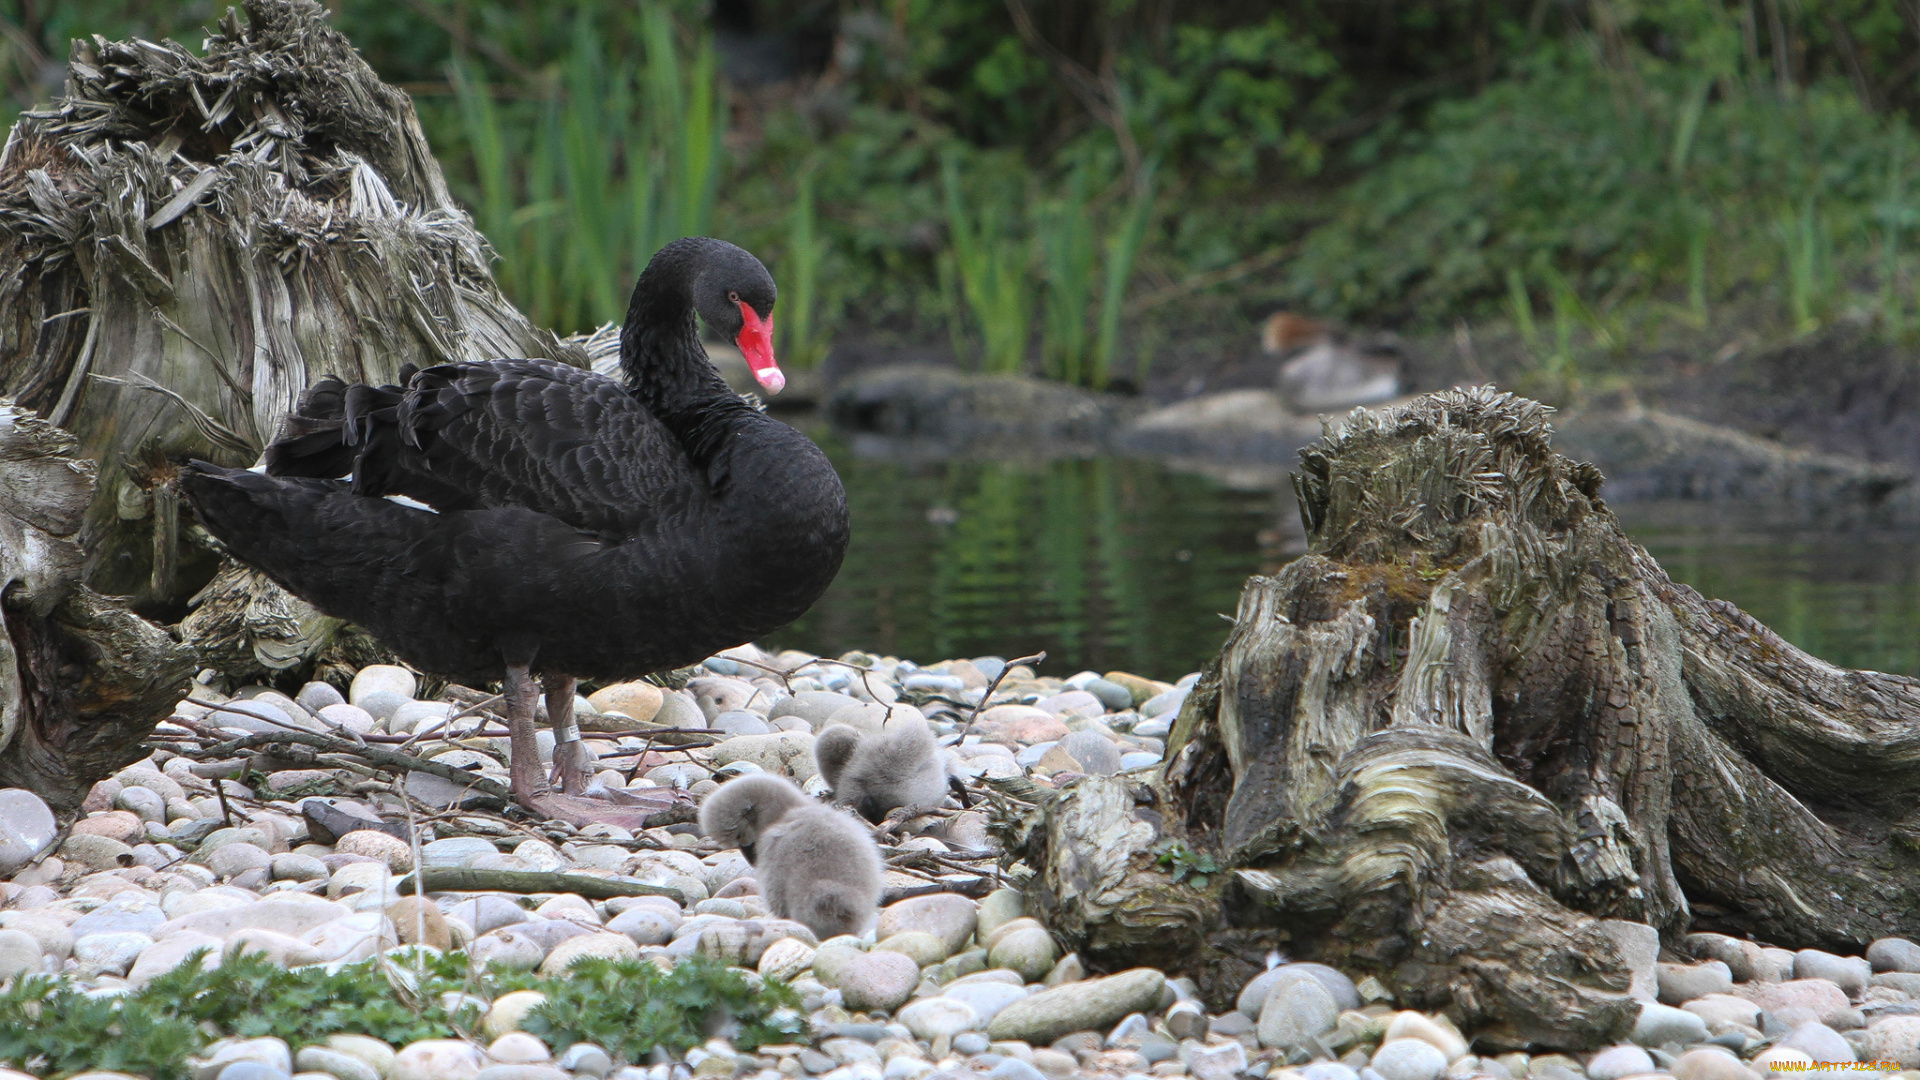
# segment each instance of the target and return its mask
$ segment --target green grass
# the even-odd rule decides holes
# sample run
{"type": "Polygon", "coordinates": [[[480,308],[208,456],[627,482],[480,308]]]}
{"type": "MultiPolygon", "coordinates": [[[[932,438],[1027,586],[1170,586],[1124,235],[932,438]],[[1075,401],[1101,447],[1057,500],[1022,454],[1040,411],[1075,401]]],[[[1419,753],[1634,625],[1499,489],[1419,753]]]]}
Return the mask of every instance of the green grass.
{"type": "Polygon", "coordinates": [[[449,72],[456,103],[450,115],[426,114],[454,137],[438,142],[461,192],[500,259],[495,273],[502,286],[536,322],[570,332],[622,319],[632,283],[653,253],[675,237],[710,233],[721,170],[724,105],[711,41],[703,34],[684,46],[669,11],[659,3],[643,2],[637,12],[640,55],[609,58],[601,30],[584,7],[575,20],[571,46],[542,99],[497,101],[470,64],[455,59],[449,72]]]}

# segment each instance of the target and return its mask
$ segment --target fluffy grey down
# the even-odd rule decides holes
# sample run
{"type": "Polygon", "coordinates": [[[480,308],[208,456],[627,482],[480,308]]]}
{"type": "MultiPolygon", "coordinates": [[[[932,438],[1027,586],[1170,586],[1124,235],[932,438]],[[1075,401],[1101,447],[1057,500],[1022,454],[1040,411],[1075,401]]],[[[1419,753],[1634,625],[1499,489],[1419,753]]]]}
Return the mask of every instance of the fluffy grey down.
{"type": "Polygon", "coordinates": [[[845,812],[816,803],[784,777],[762,773],[736,778],[712,792],[702,804],[700,822],[703,833],[718,842],[739,847],[751,862],[763,897],[774,915],[803,923],[821,939],[842,934],[862,934],[874,921],[882,893],[882,866],[879,852],[867,828],[845,812]]]}
{"type": "Polygon", "coordinates": [[[879,823],[891,811],[900,807],[932,808],[943,804],[949,791],[945,763],[928,723],[918,715],[895,715],[888,720],[880,734],[864,734],[849,725],[833,724],[817,737],[815,748],[816,765],[832,789],[834,803],[853,808],[870,822],[879,823]]]}

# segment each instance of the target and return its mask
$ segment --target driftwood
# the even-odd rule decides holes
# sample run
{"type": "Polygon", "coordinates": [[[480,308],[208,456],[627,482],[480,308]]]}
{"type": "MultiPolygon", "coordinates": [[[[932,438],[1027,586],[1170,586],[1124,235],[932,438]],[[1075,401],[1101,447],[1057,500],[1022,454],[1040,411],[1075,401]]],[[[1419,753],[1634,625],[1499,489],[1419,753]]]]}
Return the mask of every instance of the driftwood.
{"type": "MultiPolygon", "coordinates": [[[[497,891],[521,893],[572,893],[594,900],[641,896],[665,896],[684,902],[682,894],[677,889],[579,874],[456,867],[426,867],[420,871],[426,892],[450,892],[497,891]]],[[[416,889],[415,876],[410,874],[396,882],[396,890],[403,895],[416,889]]]]}
{"type": "Polygon", "coordinates": [[[1296,483],[1311,550],[1274,576],[1249,580],[1223,651],[1190,695],[1169,738],[1166,769],[1149,777],[1090,778],[1000,823],[1036,873],[1026,886],[1032,906],[1091,963],[1124,968],[1152,962],[1196,973],[1213,996],[1229,998],[1269,948],[1374,974],[1406,1005],[1445,1011],[1486,1046],[1592,1047],[1621,1034],[1636,1012],[1623,961],[1601,919],[1651,923],[1670,941],[1692,928],[1748,935],[1785,946],[1857,951],[1874,937],[1920,930],[1920,682],[1833,667],[1800,651],[1740,611],[1674,582],[1622,531],[1602,500],[1598,470],[1554,454],[1542,406],[1488,389],[1439,393],[1381,413],[1354,415],[1343,432],[1306,449],[1296,483]]]}
{"type": "Polygon", "coordinates": [[[141,743],[190,682],[195,666],[191,653],[171,640],[166,633],[80,583],[84,555],[77,538],[93,489],[93,465],[76,457],[77,443],[69,434],[0,399],[0,620],[6,632],[0,635],[0,787],[20,787],[36,792],[63,816],[75,815],[94,782],[142,756],[141,743]]]}
{"type": "MultiPolygon", "coordinates": [[[[402,365],[499,356],[549,357],[585,365],[589,352],[529,323],[500,293],[487,269],[492,252],[448,192],[406,95],[379,81],[313,0],[246,0],[246,24],[230,12],[201,55],[173,42],[75,42],[64,97],[49,109],[23,114],[0,157],[0,393],[74,433],[100,481],[85,516],[86,583],[99,592],[129,597],[136,611],[173,619],[214,575],[218,559],[170,486],[173,463],[190,456],[250,467],[309,381],[328,373],[359,381],[391,382],[402,365]]],[[[342,626],[271,586],[236,572],[214,583],[184,630],[233,676],[262,679],[318,660],[348,665],[366,659],[366,641],[334,642],[342,626]]]]}

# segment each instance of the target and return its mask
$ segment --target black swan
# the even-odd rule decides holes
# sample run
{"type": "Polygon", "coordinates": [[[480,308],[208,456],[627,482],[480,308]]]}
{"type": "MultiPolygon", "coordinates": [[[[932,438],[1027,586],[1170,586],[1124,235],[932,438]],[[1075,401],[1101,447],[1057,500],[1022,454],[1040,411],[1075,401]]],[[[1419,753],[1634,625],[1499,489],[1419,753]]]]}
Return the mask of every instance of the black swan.
{"type": "Polygon", "coordinates": [[[930,809],[944,804],[948,789],[948,774],[928,722],[915,714],[890,717],[881,733],[864,733],[846,724],[833,724],[820,733],[814,749],[817,767],[831,789],[834,803],[851,808],[876,825],[896,808],[930,809]]]}
{"type": "Polygon", "coordinates": [[[874,921],[882,894],[883,873],[880,855],[869,830],[843,811],[817,803],[785,777],[760,772],[734,779],[708,794],[700,809],[701,832],[723,845],[739,847],[752,864],[763,897],[774,915],[803,923],[820,938],[863,933],[874,921]]]}
{"type": "Polygon", "coordinates": [[[826,457],[810,440],[731,391],[712,366],[697,334],[695,314],[737,342],[761,386],[775,393],[785,384],[770,347],[775,282],[754,255],[720,240],[687,237],[660,249],[637,280],[620,340],[625,384],[555,361],[526,359],[449,363],[402,375],[403,386],[344,385],[332,377],[313,384],[266,454],[266,474],[192,461],[179,481],[203,523],[233,554],[328,614],[360,624],[419,669],[482,685],[504,674],[513,795],[550,816],[593,818],[594,801],[574,798],[591,776],[571,718],[576,679],[619,680],[684,665],[779,629],[807,610],[837,574],[849,535],[845,491],[826,457]],[[557,739],[553,777],[564,797],[542,792],[535,738],[535,671],[540,673],[557,739]],[[404,496],[432,509],[404,505],[388,495],[404,496]]]}

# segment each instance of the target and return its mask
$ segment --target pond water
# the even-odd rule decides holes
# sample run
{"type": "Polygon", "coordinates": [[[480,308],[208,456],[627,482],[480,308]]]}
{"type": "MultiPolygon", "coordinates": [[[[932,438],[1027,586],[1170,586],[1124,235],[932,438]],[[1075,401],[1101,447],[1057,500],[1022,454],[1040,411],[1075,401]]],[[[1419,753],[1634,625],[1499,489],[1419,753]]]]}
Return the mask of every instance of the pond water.
{"type": "MultiPolygon", "coordinates": [[[[1122,669],[1164,680],[1200,668],[1219,650],[1246,576],[1278,569],[1299,526],[1280,471],[1208,475],[1133,459],[1097,458],[1025,462],[914,459],[891,448],[864,447],[824,428],[812,428],[849,488],[853,539],[839,579],[814,609],[772,642],[832,654],[859,647],[928,662],[955,656],[1049,654],[1043,672],[1122,669]]],[[[1920,676],[1920,538],[1910,530],[1855,528],[1839,533],[1706,503],[1639,503],[1614,507],[1628,530],[1678,580],[1737,604],[1797,645],[1837,665],[1920,676]]]]}

